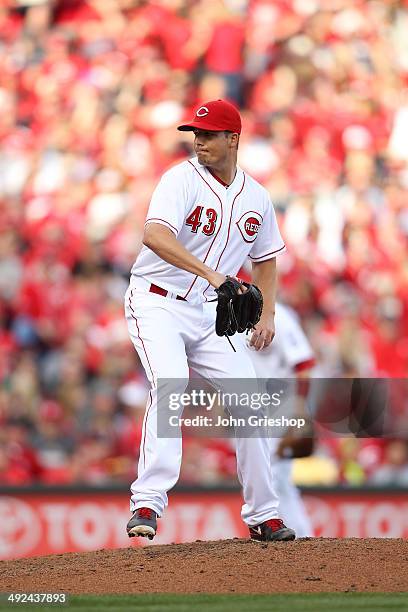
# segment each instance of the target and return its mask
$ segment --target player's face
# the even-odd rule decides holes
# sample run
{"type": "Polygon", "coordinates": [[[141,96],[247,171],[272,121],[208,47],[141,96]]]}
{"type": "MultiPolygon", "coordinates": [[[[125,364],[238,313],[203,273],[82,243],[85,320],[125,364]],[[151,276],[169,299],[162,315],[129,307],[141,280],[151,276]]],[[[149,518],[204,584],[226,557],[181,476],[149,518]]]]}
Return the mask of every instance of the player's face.
{"type": "Polygon", "coordinates": [[[237,135],[227,132],[206,131],[197,129],[193,131],[195,136],[194,145],[194,149],[200,164],[202,165],[215,167],[225,162],[229,157],[234,149],[237,135]]]}

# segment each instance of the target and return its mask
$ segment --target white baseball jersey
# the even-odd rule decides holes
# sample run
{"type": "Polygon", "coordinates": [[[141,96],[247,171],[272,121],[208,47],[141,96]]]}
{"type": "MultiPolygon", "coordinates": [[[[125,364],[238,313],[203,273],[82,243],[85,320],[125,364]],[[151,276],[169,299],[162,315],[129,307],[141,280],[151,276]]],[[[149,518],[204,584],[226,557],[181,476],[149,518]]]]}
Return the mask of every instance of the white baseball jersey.
{"type": "MultiPolygon", "coordinates": [[[[269,195],[265,188],[238,167],[234,181],[227,188],[216,179],[206,167],[199,164],[197,158],[192,158],[173,167],[163,175],[153,194],[146,221],[162,224],[170,229],[187,250],[211,268],[223,274],[236,275],[248,256],[255,262],[265,261],[284,251],[285,246],[277,225],[275,214],[269,195]]],[[[206,302],[216,297],[213,287],[204,279],[167,263],[144,245],[132,269],[132,275],[146,280],[183,297],[192,303],[206,302]]]]}

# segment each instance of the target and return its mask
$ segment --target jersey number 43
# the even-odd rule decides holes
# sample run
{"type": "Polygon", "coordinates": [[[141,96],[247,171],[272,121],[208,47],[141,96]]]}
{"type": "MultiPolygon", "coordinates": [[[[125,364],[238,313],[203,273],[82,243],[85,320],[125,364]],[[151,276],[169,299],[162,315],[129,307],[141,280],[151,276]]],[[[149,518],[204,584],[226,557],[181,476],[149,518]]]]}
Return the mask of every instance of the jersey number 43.
{"type": "MultiPolygon", "coordinates": [[[[197,233],[199,228],[203,225],[203,221],[201,221],[202,215],[204,210],[204,206],[197,206],[191,214],[187,217],[186,221],[186,225],[191,226],[191,232],[197,233]]],[[[208,208],[205,212],[206,217],[204,226],[203,226],[201,231],[207,236],[211,236],[215,230],[217,218],[217,213],[213,208],[208,208]]]]}

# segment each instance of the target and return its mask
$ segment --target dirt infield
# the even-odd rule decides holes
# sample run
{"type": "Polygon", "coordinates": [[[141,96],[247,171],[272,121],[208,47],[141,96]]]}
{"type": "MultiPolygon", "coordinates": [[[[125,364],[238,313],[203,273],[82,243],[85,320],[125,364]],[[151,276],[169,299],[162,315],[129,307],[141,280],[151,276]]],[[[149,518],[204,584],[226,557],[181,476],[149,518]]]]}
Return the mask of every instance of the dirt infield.
{"type": "Polygon", "coordinates": [[[159,592],[192,593],[200,592],[217,593],[345,592],[349,591],[392,592],[408,591],[408,541],[397,539],[332,539],[315,538],[278,543],[259,543],[241,539],[131,548],[83,553],[76,553],[0,562],[0,591],[87,593],[138,593],[159,592]]]}

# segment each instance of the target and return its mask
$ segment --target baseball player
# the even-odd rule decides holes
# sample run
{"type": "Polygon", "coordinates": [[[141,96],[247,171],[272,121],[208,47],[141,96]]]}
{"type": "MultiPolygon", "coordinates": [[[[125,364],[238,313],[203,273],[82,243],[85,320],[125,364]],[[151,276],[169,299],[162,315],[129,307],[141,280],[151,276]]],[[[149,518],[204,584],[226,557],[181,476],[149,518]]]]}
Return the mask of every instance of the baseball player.
{"type": "MultiPolygon", "coordinates": [[[[256,351],[268,347],[274,335],[274,298],[276,290],[276,257],[285,247],[278,228],[273,207],[266,190],[237,166],[237,152],[241,130],[241,116],[232,104],[216,99],[200,106],[191,122],[177,127],[182,131],[193,131],[195,156],[173,167],[163,175],[153,194],[147,216],[142,249],[131,271],[130,283],[125,298],[125,310],[130,336],[144,367],[151,386],[143,424],[137,479],[131,484],[131,510],[133,514],[127,526],[128,535],[153,538],[157,528],[157,518],[161,516],[168,502],[167,493],[178,481],[182,454],[181,435],[169,438],[157,436],[158,398],[158,380],[172,380],[182,394],[187,386],[190,367],[206,379],[256,379],[254,368],[242,342],[238,343],[235,353],[225,339],[215,334],[216,290],[226,279],[226,275],[235,276],[247,258],[251,258],[254,281],[266,297],[262,316],[251,338],[251,344],[256,351]]],[[[292,540],[296,532],[285,526],[278,514],[278,498],[270,476],[270,449],[267,437],[237,438],[236,445],[237,470],[243,493],[242,519],[249,526],[251,538],[262,540],[292,540]]]]}
{"type": "MultiPolygon", "coordinates": [[[[287,305],[277,302],[276,306],[275,319],[276,332],[273,343],[262,351],[254,351],[249,342],[245,342],[258,378],[265,379],[273,378],[307,380],[311,369],[315,362],[313,350],[302,328],[295,312],[287,305]]],[[[292,472],[291,445],[284,439],[270,438],[271,448],[272,470],[279,500],[280,513],[284,521],[289,523],[295,530],[298,537],[310,537],[313,532],[307,512],[298,490],[292,481],[292,472]]],[[[297,386],[300,396],[296,399],[302,403],[308,386],[301,383],[297,386]]]]}

